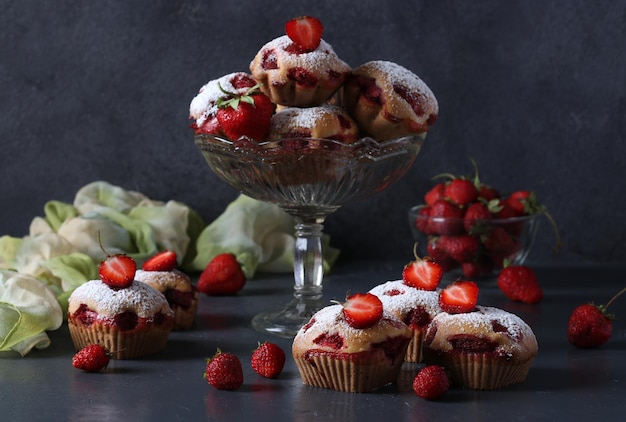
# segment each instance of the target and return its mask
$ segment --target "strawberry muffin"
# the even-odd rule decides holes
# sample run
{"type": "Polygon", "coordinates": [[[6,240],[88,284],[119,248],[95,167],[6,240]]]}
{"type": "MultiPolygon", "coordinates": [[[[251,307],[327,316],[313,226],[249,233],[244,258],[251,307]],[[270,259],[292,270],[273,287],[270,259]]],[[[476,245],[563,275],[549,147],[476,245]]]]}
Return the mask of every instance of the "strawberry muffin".
{"type": "Polygon", "coordinates": [[[392,314],[383,310],[382,302],[374,295],[368,293],[351,295],[344,304],[331,305],[320,310],[299,331],[293,340],[292,353],[304,384],[347,392],[369,392],[395,382],[398,377],[411,336],[409,328],[392,314]]]}
{"type": "Polygon", "coordinates": [[[473,311],[456,313],[440,312],[432,321],[424,337],[423,348],[424,363],[442,365],[450,373],[452,382],[461,387],[480,390],[495,390],[509,385],[523,382],[538,352],[538,345],[533,331],[521,318],[509,312],[493,307],[476,306],[473,311]]]}
{"type": "Polygon", "coordinates": [[[403,67],[395,63],[387,61],[370,61],[352,70],[351,74],[346,80],[344,87],[344,105],[348,113],[356,122],[363,131],[376,140],[380,141],[412,135],[424,135],[436,121],[438,114],[438,103],[434,95],[427,85],[415,74],[403,67]]]}
{"type": "Polygon", "coordinates": [[[100,265],[99,270],[100,279],[87,282],[75,289],[68,300],[68,328],[75,347],[78,351],[90,344],[101,344],[115,359],[131,359],[159,352],[165,347],[174,323],[174,314],[163,294],[144,283],[134,280],[136,265],[131,258],[121,255],[106,258],[100,265]]]}
{"type": "Polygon", "coordinates": [[[409,362],[418,363],[422,361],[422,342],[424,334],[430,323],[433,319],[441,310],[438,300],[439,296],[439,290],[426,290],[408,285],[402,280],[396,280],[387,282],[374,287],[369,292],[380,298],[383,304],[384,308],[392,313],[402,321],[410,328],[412,335],[411,341],[406,351],[405,361],[409,362]]]}
{"type": "Polygon", "coordinates": [[[257,83],[251,75],[243,72],[234,72],[210,81],[200,88],[199,92],[192,100],[190,104],[189,113],[190,117],[194,122],[191,126],[196,133],[210,134],[224,136],[224,134],[217,117],[218,111],[218,101],[228,97],[227,91],[234,94],[242,95],[255,86],[257,83]]]}
{"type": "Polygon", "coordinates": [[[162,271],[157,271],[137,270],[135,278],[136,280],[147,284],[163,294],[175,315],[173,330],[185,330],[190,329],[193,325],[196,317],[199,294],[196,288],[191,282],[189,276],[177,269],[162,271]]]}
{"type": "Polygon", "coordinates": [[[323,27],[319,20],[311,16],[293,19],[285,25],[287,34],[273,40],[264,45],[256,55],[250,65],[250,71],[255,79],[262,84],[262,88],[275,104],[292,107],[307,107],[320,105],[330,99],[343,83],[350,70],[350,66],[340,59],[331,46],[321,38],[323,27]]]}
{"type": "Polygon", "coordinates": [[[276,140],[290,138],[308,138],[333,139],[343,143],[354,143],[358,138],[358,129],[355,123],[340,107],[334,105],[326,104],[318,107],[301,108],[293,107],[286,108],[273,115],[270,122],[270,131],[269,140],[276,140]]]}

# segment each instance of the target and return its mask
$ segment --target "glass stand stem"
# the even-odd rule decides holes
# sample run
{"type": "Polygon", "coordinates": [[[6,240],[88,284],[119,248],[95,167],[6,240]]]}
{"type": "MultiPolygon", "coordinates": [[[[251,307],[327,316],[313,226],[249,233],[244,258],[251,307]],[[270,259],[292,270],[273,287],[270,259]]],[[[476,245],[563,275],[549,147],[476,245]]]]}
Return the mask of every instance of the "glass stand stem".
{"type": "Polygon", "coordinates": [[[271,333],[282,337],[293,338],[300,328],[309,321],[313,314],[324,306],[322,289],[323,271],[323,253],[321,243],[324,218],[304,219],[296,216],[295,233],[296,239],[294,255],[294,299],[281,309],[262,313],[255,316],[252,321],[253,327],[258,331],[271,333]]]}
{"type": "Polygon", "coordinates": [[[295,246],[294,267],[294,276],[295,280],[294,291],[294,295],[297,299],[308,300],[316,300],[322,298],[323,258],[321,239],[323,224],[316,222],[304,222],[297,217],[295,228],[296,242],[295,246]]]}

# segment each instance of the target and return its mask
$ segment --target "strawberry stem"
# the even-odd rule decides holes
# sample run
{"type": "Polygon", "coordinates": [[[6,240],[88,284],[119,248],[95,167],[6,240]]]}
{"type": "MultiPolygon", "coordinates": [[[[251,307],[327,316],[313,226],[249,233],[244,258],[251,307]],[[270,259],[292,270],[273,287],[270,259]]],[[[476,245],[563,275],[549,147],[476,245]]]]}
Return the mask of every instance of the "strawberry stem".
{"type": "Polygon", "coordinates": [[[472,182],[477,189],[480,189],[480,184],[481,186],[480,180],[478,167],[476,161],[471,157],[469,157],[474,169],[474,175],[473,182],[472,182]]]}
{"type": "Polygon", "coordinates": [[[605,309],[607,309],[611,304],[614,301],[621,295],[625,292],[626,292],[626,287],[625,287],[612,297],[609,301],[605,306],[605,309]]]}
{"type": "Polygon", "coordinates": [[[102,251],[105,255],[105,256],[109,257],[110,256],[108,252],[105,249],[102,243],[101,238],[101,233],[98,229],[97,234],[97,238],[99,246],[102,251]]]}
{"type": "Polygon", "coordinates": [[[542,206],[540,211],[549,221],[553,227],[555,234],[556,239],[556,243],[554,247],[553,248],[553,253],[556,253],[560,248],[562,243],[561,242],[560,234],[556,222],[553,217],[549,214],[546,208],[542,206]]]}
{"type": "Polygon", "coordinates": [[[248,88],[242,95],[228,91],[223,88],[218,81],[218,87],[227,97],[226,99],[222,98],[218,99],[217,104],[218,108],[224,108],[231,107],[237,109],[240,101],[242,101],[250,104],[254,107],[256,107],[255,103],[251,96],[259,90],[263,83],[258,83],[252,87],[248,88]]]}
{"type": "Polygon", "coordinates": [[[432,180],[434,180],[442,178],[447,178],[452,180],[456,178],[457,176],[451,173],[442,173],[432,177],[432,180]]]}
{"type": "Polygon", "coordinates": [[[418,245],[418,242],[415,242],[414,245],[413,250],[413,254],[417,262],[421,260],[421,257],[419,257],[417,249],[418,245]]]}
{"type": "Polygon", "coordinates": [[[559,231],[556,222],[547,210],[547,208],[541,203],[538,200],[535,192],[533,190],[528,198],[523,201],[525,211],[529,214],[542,214],[548,219],[552,226],[555,233],[556,243],[552,250],[554,254],[560,249],[561,245],[561,240],[559,231]]]}

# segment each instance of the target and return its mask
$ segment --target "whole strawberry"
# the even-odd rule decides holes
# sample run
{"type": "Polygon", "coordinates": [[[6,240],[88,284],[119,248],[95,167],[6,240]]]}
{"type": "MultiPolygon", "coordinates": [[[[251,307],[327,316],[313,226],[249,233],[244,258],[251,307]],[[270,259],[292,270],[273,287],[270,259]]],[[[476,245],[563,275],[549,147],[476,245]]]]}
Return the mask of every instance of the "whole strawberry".
{"type": "Polygon", "coordinates": [[[500,272],[497,279],[497,284],[499,288],[510,300],[517,301],[529,304],[535,304],[541,301],[543,297],[543,291],[536,275],[530,267],[521,265],[516,265],[512,266],[506,266],[500,272]]]}
{"type": "Polygon", "coordinates": [[[436,400],[441,398],[450,388],[450,383],[448,375],[443,367],[436,365],[429,365],[420,370],[414,379],[412,386],[416,394],[421,397],[430,400],[436,400]]]}
{"type": "Polygon", "coordinates": [[[220,86],[226,97],[220,99],[217,104],[218,110],[216,117],[225,136],[232,140],[236,140],[244,136],[260,142],[266,139],[270,128],[270,119],[275,110],[275,106],[271,101],[268,96],[260,91],[260,84],[257,84],[241,95],[223,90],[220,86]]]}
{"type": "Polygon", "coordinates": [[[243,372],[241,363],[239,359],[236,355],[218,350],[212,358],[207,359],[207,363],[204,376],[208,383],[217,389],[222,390],[237,390],[243,383],[243,372]]]}
{"type": "Polygon", "coordinates": [[[453,203],[459,206],[465,206],[475,201],[479,194],[477,187],[469,180],[460,177],[456,177],[446,183],[443,196],[453,203]]]}
{"type": "Polygon", "coordinates": [[[600,346],[608,341],[612,334],[612,322],[614,315],[607,313],[607,309],[612,302],[626,290],[624,289],[618,293],[605,305],[597,305],[590,303],[580,305],[573,310],[569,320],[567,334],[569,342],[573,345],[580,348],[592,348],[600,346]]]}
{"type": "Polygon", "coordinates": [[[459,263],[473,261],[478,252],[480,247],[480,240],[476,237],[465,234],[460,234],[462,235],[450,236],[441,235],[439,239],[439,243],[438,247],[442,249],[446,254],[459,263]]]}
{"type": "Polygon", "coordinates": [[[434,185],[424,196],[424,200],[427,205],[431,206],[438,200],[444,199],[445,183],[441,182],[434,185]]]}
{"type": "Polygon", "coordinates": [[[106,368],[110,360],[109,354],[105,348],[98,344],[91,344],[84,347],[75,354],[72,359],[72,363],[75,368],[90,372],[96,372],[106,368]]]}
{"type": "Polygon", "coordinates": [[[469,204],[466,210],[463,218],[464,220],[464,228],[466,233],[475,234],[479,234],[488,224],[493,219],[493,215],[488,205],[482,202],[474,202],[469,204]]]}
{"type": "Polygon", "coordinates": [[[281,373],[285,363],[286,357],[285,352],[277,345],[273,343],[265,342],[258,346],[253,353],[251,359],[251,365],[254,371],[260,375],[267,378],[275,378],[281,373]]]}
{"type": "Polygon", "coordinates": [[[200,292],[210,295],[231,295],[236,293],[244,287],[246,281],[246,277],[235,255],[231,253],[223,253],[214,257],[200,275],[197,283],[197,287],[200,292]]]}
{"type": "Polygon", "coordinates": [[[446,200],[440,199],[441,200],[436,200],[430,208],[429,215],[429,232],[434,234],[451,235],[457,234],[463,232],[463,217],[464,213],[462,209],[446,200]]]}

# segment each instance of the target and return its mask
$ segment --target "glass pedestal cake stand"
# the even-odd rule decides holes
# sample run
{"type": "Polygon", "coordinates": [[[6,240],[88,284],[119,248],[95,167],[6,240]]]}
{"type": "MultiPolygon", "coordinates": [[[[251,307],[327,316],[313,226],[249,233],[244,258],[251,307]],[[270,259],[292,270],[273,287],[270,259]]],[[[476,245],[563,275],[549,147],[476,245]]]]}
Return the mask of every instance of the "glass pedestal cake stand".
{"type": "Polygon", "coordinates": [[[370,138],[363,138],[355,143],[349,144],[327,139],[305,138],[287,139],[257,143],[245,138],[234,141],[213,135],[195,134],[195,142],[212,171],[222,180],[245,195],[277,205],[295,219],[294,298],[282,308],[261,313],[253,318],[252,325],[258,331],[271,333],[283,337],[293,337],[315,312],[328,304],[323,301],[323,259],[321,239],[325,218],[346,203],[367,197],[385,189],[401,178],[413,164],[424,140],[425,134],[378,142],[370,138]]]}

